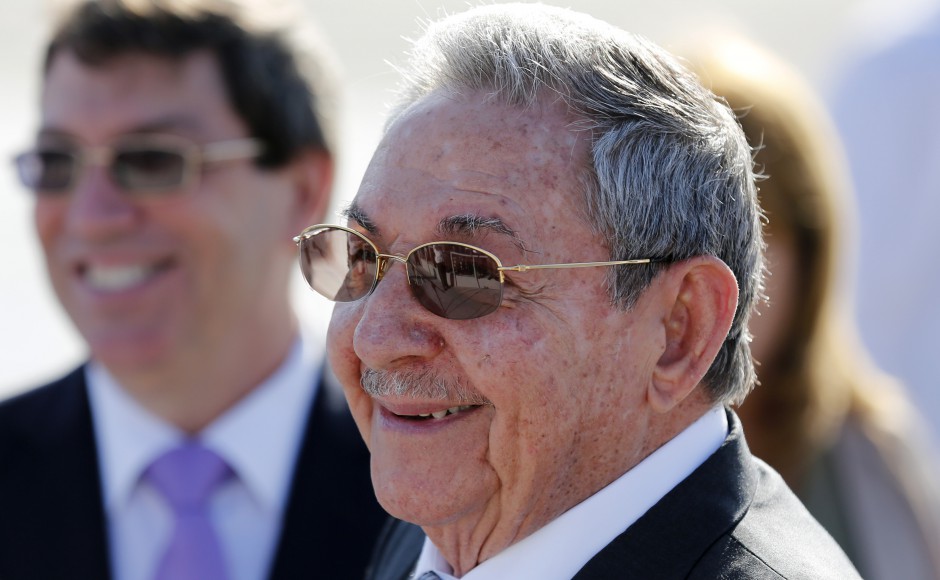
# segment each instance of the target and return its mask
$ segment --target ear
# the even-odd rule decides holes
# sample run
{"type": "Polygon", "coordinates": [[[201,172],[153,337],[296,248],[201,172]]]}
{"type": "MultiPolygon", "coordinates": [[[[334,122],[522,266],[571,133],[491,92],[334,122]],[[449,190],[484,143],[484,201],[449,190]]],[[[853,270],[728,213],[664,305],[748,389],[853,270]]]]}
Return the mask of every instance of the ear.
{"type": "Polygon", "coordinates": [[[322,222],[329,206],[335,168],[333,158],[326,151],[306,150],[298,155],[291,163],[289,170],[294,193],[289,223],[290,231],[285,235],[288,240],[308,226],[317,223],[322,222]]]}
{"type": "Polygon", "coordinates": [[[709,256],[701,256],[675,264],[659,276],[666,276],[660,289],[664,316],[662,320],[665,343],[664,349],[656,365],[648,393],[650,405],[658,413],[667,413],[688,397],[703,378],[726,338],[736,311],[738,288],[734,274],[722,260],[709,256]]]}

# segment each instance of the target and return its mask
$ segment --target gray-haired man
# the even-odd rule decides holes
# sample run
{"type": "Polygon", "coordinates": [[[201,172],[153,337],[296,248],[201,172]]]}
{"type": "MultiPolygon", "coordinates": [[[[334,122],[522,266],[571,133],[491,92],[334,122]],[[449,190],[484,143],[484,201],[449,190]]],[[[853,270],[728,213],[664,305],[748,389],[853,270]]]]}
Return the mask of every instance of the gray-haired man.
{"type": "Polygon", "coordinates": [[[850,562],[771,469],[748,454],[738,420],[725,406],[742,399],[755,381],[745,325],[761,286],[762,244],[749,149],[732,113],[661,49],[589,17],[535,4],[484,6],[431,25],[406,68],[403,96],[349,211],[347,227],[315,225],[298,236],[305,272],[314,288],[337,302],[330,328],[329,355],[372,455],[373,480],[379,500],[390,513],[419,527],[401,523],[387,530],[371,577],[396,579],[433,573],[442,578],[857,578],[850,562]],[[435,267],[434,251],[443,252],[444,275],[435,267]]]}

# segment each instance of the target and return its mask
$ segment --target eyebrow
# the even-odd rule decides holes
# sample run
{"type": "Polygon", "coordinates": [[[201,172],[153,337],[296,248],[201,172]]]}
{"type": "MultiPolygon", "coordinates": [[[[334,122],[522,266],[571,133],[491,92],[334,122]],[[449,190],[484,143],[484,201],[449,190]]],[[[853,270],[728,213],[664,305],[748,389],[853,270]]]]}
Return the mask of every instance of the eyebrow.
{"type": "MultiPolygon", "coordinates": [[[[184,114],[175,114],[160,118],[151,120],[129,128],[118,136],[135,135],[157,134],[169,132],[184,131],[199,134],[203,128],[199,120],[184,114]]],[[[65,129],[53,126],[46,126],[40,128],[37,134],[38,138],[64,138],[73,139],[77,137],[65,129]]]]}
{"type": "Polygon", "coordinates": [[[485,233],[490,232],[506,236],[522,251],[526,251],[525,245],[517,233],[500,218],[493,216],[481,216],[469,213],[444,218],[439,222],[438,231],[443,235],[454,235],[475,236],[479,235],[481,231],[485,233]]]}
{"type": "MultiPolygon", "coordinates": [[[[494,233],[509,237],[513,243],[523,252],[527,251],[525,244],[515,231],[511,228],[501,219],[495,216],[482,216],[469,213],[446,217],[440,220],[437,227],[438,234],[443,238],[450,236],[458,236],[475,237],[483,233],[494,233]]],[[[356,222],[369,233],[378,234],[378,228],[365,211],[354,201],[345,209],[341,211],[341,215],[356,222]]]]}
{"type": "Polygon", "coordinates": [[[354,201],[349,204],[349,206],[339,212],[341,216],[354,221],[371,234],[378,234],[378,228],[361,207],[354,201]]]}

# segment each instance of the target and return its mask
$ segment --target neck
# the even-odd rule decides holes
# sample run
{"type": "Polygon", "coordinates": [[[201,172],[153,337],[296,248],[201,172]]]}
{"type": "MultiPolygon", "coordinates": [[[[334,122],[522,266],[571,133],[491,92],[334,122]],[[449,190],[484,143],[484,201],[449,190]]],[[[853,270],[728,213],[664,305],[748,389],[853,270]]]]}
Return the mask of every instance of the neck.
{"type": "Polygon", "coordinates": [[[148,369],[108,369],[126,391],[148,410],[188,434],[196,435],[217,419],[261,384],[282,365],[289,353],[297,334],[296,323],[291,317],[289,322],[273,329],[254,328],[247,326],[200,348],[189,348],[178,353],[172,360],[148,369]]]}
{"type": "Polygon", "coordinates": [[[438,526],[421,526],[425,532],[454,570],[455,576],[460,577],[480,564],[534,533],[570,509],[586,500],[633,468],[696,421],[712,408],[714,403],[699,392],[674,406],[667,414],[651,414],[646,421],[639,422],[636,431],[621,434],[622,445],[612,448],[577,454],[570,468],[554,480],[545,473],[526,482],[515,482],[511,489],[500,491],[483,510],[438,526]]]}

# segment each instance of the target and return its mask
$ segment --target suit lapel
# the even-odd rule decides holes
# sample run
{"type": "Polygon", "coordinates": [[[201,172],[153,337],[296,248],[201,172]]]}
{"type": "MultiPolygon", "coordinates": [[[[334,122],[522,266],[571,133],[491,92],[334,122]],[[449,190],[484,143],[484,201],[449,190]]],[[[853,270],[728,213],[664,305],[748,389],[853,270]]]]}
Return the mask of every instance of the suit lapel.
{"type": "Polygon", "coordinates": [[[425,540],[425,534],[421,528],[413,524],[390,518],[379,538],[373,562],[382,564],[371,567],[366,576],[366,580],[408,580],[415,568],[425,540]]]}
{"type": "Polygon", "coordinates": [[[750,462],[740,423],[734,415],[729,413],[731,431],[719,450],[631,526],[588,562],[573,579],[580,580],[607,578],[686,578],[704,551],[744,516],[756,491],[758,475],[750,462]]]}

